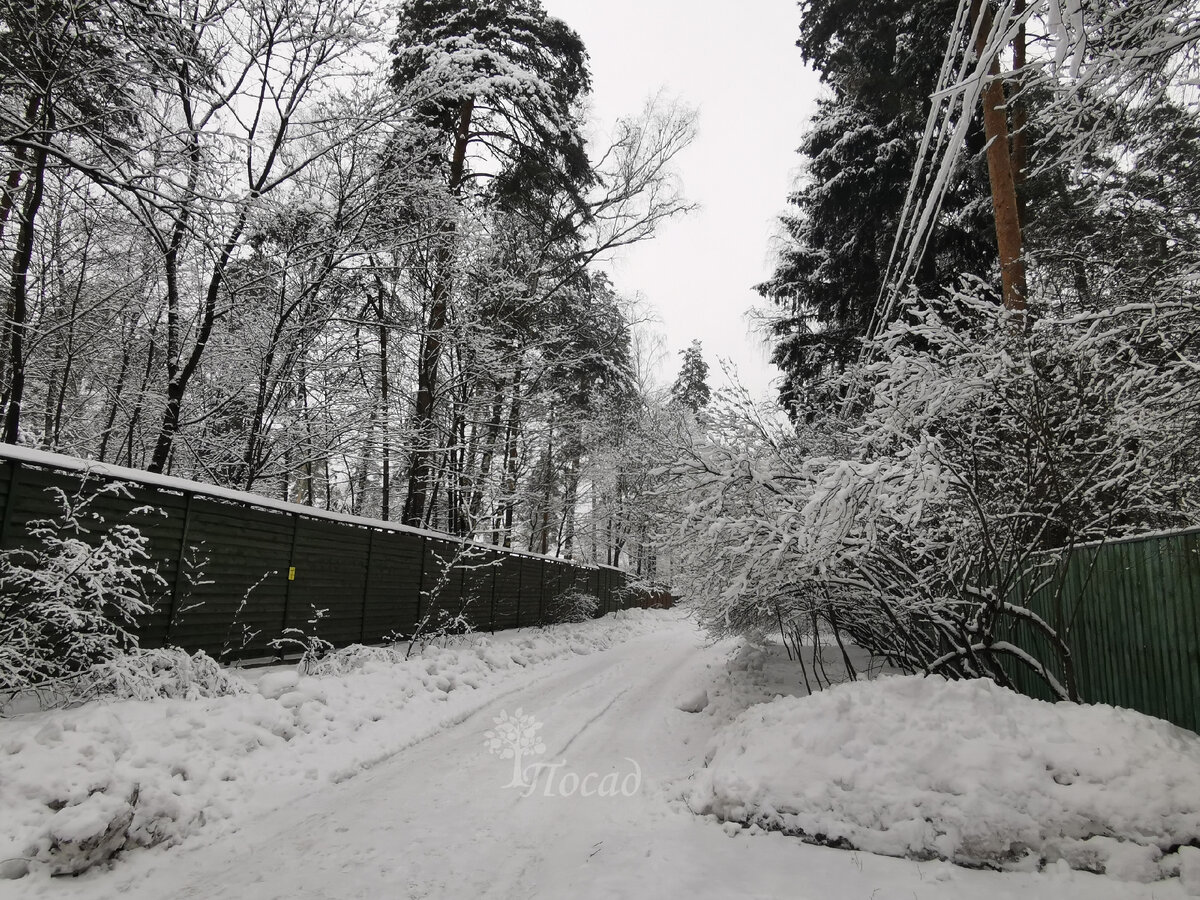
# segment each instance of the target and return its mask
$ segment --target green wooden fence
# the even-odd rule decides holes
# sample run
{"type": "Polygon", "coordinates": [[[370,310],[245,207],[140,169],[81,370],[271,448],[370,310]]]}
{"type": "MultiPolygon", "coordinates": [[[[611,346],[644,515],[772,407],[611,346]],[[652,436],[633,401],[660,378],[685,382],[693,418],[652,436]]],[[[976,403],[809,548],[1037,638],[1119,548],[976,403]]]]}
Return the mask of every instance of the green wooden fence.
{"type": "Polygon", "coordinates": [[[151,559],[167,587],[154,589],[155,608],[137,624],[142,647],[178,646],[226,659],[249,659],[273,656],[272,642],[292,627],[324,638],[337,646],[410,635],[431,611],[464,616],[476,630],[495,630],[546,623],[556,618],[555,600],[571,588],[600,598],[597,615],[662,599],[628,589],[623,571],[508,550],[376,520],[346,516],[242,492],[0,444],[0,550],[27,545],[29,521],[54,517],[58,511],[53,489],[90,492],[104,482],[121,481],[128,495],[104,494],[93,507],[106,523],[129,522],[147,538],[151,559]]]}
{"type": "MultiPolygon", "coordinates": [[[[1200,732],[1200,529],[1076,546],[1069,552],[1061,551],[1039,554],[1038,567],[1027,573],[1015,599],[1042,617],[1064,638],[1071,651],[1071,671],[1056,663],[1054,672],[1061,682],[1073,676],[1082,701],[1128,707],[1200,732]]],[[[1013,628],[1009,639],[1045,662],[1058,660],[1045,637],[1024,623],[1013,628]]],[[[1042,699],[1054,699],[1045,684],[1025,667],[1015,663],[1005,665],[1018,690],[1042,699]]]]}

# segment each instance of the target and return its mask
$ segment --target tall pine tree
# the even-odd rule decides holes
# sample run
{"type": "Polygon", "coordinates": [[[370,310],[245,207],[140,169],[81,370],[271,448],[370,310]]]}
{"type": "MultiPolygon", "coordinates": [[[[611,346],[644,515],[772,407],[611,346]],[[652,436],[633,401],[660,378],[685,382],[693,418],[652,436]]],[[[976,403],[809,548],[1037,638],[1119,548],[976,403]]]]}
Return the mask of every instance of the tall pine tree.
{"type": "MultiPolygon", "coordinates": [[[[756,289],[779,309],[770,327],[776,340],[772,361],[784,374],[780,400],[795,416],[821,401],[813,392],[823,377],[838,372],[855,359],[878,298],[938,72],[941,45],[928,37],[946,34],[957,5],[947,0],[927,3],[905,0],[807,0],[801,3],[801,36],[797,43],[807,61],[818,69],[827,89],[799,149],[807,161],[800,187],[788,199],[794,211],[782,219],[784,236],[775,273],[756,289]]],[[[918,270],[916,285],[927,291],[955,282],[962,273],[989,274],[994,264],[986,172],[974,157],[983,146],[982,127],[972,127],[969,163],[946,199],[941,220],[918,270]]]]}
{"type": "MultiPolygon", "coordinates": [[[[472,178],[491,173],[491,194],[504,206],[526,196],[566,192],[576,198],[592,179],[577,117],[578,101],[590,90],[586,52],[580,38],[561,21],[547,15],[536,0],[410,0],[401,6],[399,33],[393,44],[393,85],[398,91],[429,95],[415,110],[416,139],[432,156],[452,197],[461,197],[472,178]],[[474,147],[493,162],[472,173],[468,167],[468,149],[474,147]]],[[[415,525],[425,524],[435,471],[432,458],[439,448],[434,422],[440,364],[450,307],[454,223],[446,220],[430,266],[430,295],[420,356],[413,427],[418,442],[411,455],[403,522],[415,525]]]]}

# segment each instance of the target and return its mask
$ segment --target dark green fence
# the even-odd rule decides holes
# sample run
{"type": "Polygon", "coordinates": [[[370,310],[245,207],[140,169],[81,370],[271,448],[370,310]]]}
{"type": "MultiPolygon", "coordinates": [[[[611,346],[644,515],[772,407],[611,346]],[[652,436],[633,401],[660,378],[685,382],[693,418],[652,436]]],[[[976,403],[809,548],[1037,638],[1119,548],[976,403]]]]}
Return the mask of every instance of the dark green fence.
{"type": "MultiPolygon", "coordinates": [[[[1078,546],[1071,551],[1040,554],[1040,571],[1030,570],[1016,600],[1039,615],[1064,638],[1071,651],[1070,668],[1058,664],[1051,667],[1061,682],[1073,677],[1082,701],[1128,707],[1200,732],[1200,529],[1078,546]]],[[[1059,659],[1046,638],[1026,624],[1015,627],[1009,639],[1044,662],[1059,659]]],[[[1020,691],[1042,699],[1053,699],[1046,685],[1023,665],[1005,666],[1020,691]]]]}
{"type": "Polygon", "coordinates": [[[599,614],[648,603],[648,597],[627,588],[623,571],[501,549],[380,521],[339,515],[240,492],[0,444],[0,550],[27,544],[29,522],[58,514],[54,488],[73,494],[92,491],[107,482],[120,481],[127,491],[99,496],[93,508],[107,525],[128,521],[147,538],[151,559],[167,588],[155,588],[155,609],[138,624],[142,647],[173,645],[227,659],[265,658],[276,653],[270,644],[292,627],[321,637],[338,646],[411,635],[423,619],[462,615],[475,630],[496,630],[551,622],[557,614],[556,599],[571,588],[600,598],[599,614]]]}

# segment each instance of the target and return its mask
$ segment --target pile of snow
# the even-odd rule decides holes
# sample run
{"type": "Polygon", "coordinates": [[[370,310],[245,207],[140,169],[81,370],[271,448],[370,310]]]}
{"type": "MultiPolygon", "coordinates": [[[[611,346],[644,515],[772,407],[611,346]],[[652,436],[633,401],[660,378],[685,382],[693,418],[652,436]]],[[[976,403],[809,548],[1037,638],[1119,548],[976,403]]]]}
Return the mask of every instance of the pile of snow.
{"type": "Polygon", "coordinates": [[[780,830],[817,842],[918,859],[938,858],[969,866],[1033,868],[1063,859],[1072,868],[1105,873],[1128,881],[1149,881],[1177,874],[1200,889],[1200,737],[1163,721],[1120,708],[1034,701],[984,680],[950,682],[939,677],[900,676],[839,685],[808,698],[782,697],[746,710],[711,741],[706,767],[695,774],[687,799],[692,810],[726,821],[780,830]]]}
{"type": "Polygon", "coordinates": [[[546,660],[602,650],[680,618],[675,612],[630,610],[585,623],[463,637],[443,646],[427,646],[406,660],[402,649],[350,647],[321,660],[314,675],[300,675],[295,668],[210,673],[205,662],[182,655],[149,654],[114,670],[110,689],[133,699],[92,702],[81,707],[20,715],[0,721],[0,877],[21,877],[33,866],[58,874],[79,872],[123,849],[176,842],[201,828],[238,815],[276,807],[281,796],[305,794],[323,782],[341,781],[483,707],[521,672],[546,660]]]}

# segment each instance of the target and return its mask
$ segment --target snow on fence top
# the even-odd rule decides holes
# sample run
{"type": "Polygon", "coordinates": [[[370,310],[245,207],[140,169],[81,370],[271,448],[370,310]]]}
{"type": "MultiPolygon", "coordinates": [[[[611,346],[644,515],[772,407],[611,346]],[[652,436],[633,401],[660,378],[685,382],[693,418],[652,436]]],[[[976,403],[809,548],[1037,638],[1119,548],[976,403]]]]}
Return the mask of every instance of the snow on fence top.
{"type": "Polygon", "coordinates": [[[1200,526],[1180,529],[1162,529],[1143,532],[1117,537],[1106,538],[1038,551],[1030,555],[1037,556],[1046,556],[1102,547],[1111,545],[1128,544],[1165,538],[1175,538],[1188,535],[1200,534],[1200,526]]]}
{"type": "Polygon", "coordinates": [[[619,570],[607,565],[587,564],[548,555],[488,544],[477,541],[464,541],[461,537],[384,520],[336,512],[267,497],[262,495],[165,475],[14,445],[0,443],[0,460],[79,473],[135,483],[183,494],[192,494],[234,502],[258,508],[367,528],[407,533],[503,553],[548,560],[582,569],[604,569],[619,570]]]}

